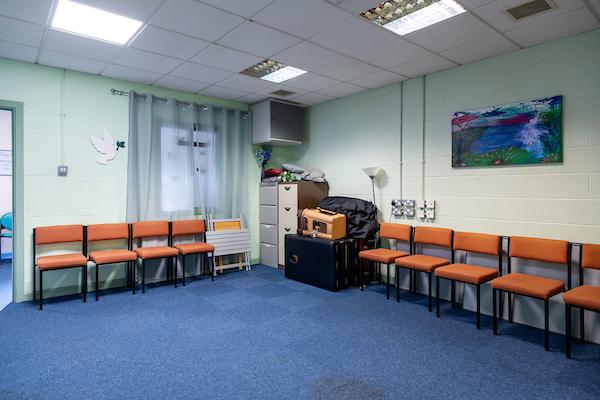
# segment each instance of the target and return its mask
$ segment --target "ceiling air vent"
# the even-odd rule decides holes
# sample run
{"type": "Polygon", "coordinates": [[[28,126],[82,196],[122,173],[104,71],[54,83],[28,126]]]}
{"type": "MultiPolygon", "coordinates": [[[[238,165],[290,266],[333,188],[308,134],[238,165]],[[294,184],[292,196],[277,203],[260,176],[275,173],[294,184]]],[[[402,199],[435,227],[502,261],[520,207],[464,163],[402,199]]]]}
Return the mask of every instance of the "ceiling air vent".
{"type": "Polygon", "coordinates": [[[286,90],[281,89],[270,93],[272,95],[279,97],[287,97],[293,94],[295,94],[295,92],[293,92],[286,90]]]}
{"type": "Polygon", "coordinates": [[[551,9],[553,8],[551,4],[546,0],[534,0],[512,8],[506,10],[515,20],[519,20],[551,9]]]}

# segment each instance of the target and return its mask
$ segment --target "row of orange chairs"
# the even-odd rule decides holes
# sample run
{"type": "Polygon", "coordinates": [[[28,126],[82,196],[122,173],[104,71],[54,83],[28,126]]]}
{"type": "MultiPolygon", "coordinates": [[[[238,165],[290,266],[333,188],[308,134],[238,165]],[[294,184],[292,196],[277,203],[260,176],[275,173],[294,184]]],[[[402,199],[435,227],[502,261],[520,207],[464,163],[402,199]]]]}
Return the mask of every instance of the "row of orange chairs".
{"type": "MultiPolygon", "coordinates": [[[[429,311],[432,311],[432,277],[436,278],[436,314],[439,318],[439,278],[451,281],[451,303],[455,303],[455,282],[476,285],[476,310],[477,328],[480,329],[480,285],[489,281],[493,291],[493,332],[497,335],[497,297],[500,296],[500,303],[504,292],[508,294],[509,323],[513,321],[512,296],[519,295],[544,300],[545,318],[544,340],[545,350],[549,350],[549,299],[561,292],[566,309],[566,354],[570,359],[571,317],[571,307],[579,308],[581,340],[584,341],[584,310],[600,312],[600,287],[584,285],[584,269],[600,269],[600,245],[588,244],[579,245],[579,286],[572,288],[571,267],[571,255],[573,244],[567,241],[512,236],[508,238],[507,274],[503,276],[503,252],[501,236],[477,233],[457,232],[450,229],[418,226],[414,227],[403,224],[381,223],[379,238],[392,239],[409,243],[409,252],[382,248],[380,243],[376,249],[363,250],[359,254],[359,258],[374,263],[387,264],[387,298],[391,297],[389,280],[390,264],[396,267],[396,300],[400,301],[399,280],[399,269],[404,268],[410,271],[410,290],[415,291],[415,272],[423,272],[428,274],[429,311]],[[567,292],[564,281],[522,273],[512,273],[511,268],[511,258],[523,259],[567,265],[567,292]],[[455,251],[463,251],[467,254],[473,253],[496,256],[498,260],[498,268],[485,267],[466,263],[455,263],[455,251]],[[417,245],[421,245],[419,253],[423,253],[423,245],[431,245],[449,249],[449,258],[435,257],[417,253],[417,245]]],[[[502,306],[500,306],[500,319],[502,319],[502,306]]]]}
{"type": "Polygon", "coordinates": [[[82,268],[82,286],[83,302],[87,300],[87,265],[89,260],[95,264],[95,296],[98,301],[98,272],[100,266],[125,262],[127,269],[127,285],[131,286],[133,295],[136,291],[137,261],[141,259],[142,292],[145,293],[145,265],[147,260],[166,259],[168,264],[167,273],[167,281],[173,280],[177,287],[177,259],[180,254],[182,258],[182,282],[185,287],[185,264],[186,256],[196,254],[204,255],[213,254],[210,270],[212,280],[214,271],[214,246],[204,242],[205,224],[203,220],[183,220],[179,221],[152,221],[136,222],[131,224],[123,223],[85,225],[69,225],[38,227],[33,229],[33,288],[34,302],[36,298],[36,269],[39,276],[39,310],[43,309],[43,273],[52,270],[82,268]],[[73,242],[81,242],[82,249],[80,253],[61,254],[36,257],[37,246],[73,242]],[[127,248],[91,251],[87,254],[90,243],[110,240],[127,240],[127,248]],[[167,246],[142,246],[142,240],[148,238],[167,239],[167,246]],[[173,240],[178,237],[193,238],[194,242],[173,244],[173,240]],[[171,268],[175,265],[174,274],[171,268]]]}

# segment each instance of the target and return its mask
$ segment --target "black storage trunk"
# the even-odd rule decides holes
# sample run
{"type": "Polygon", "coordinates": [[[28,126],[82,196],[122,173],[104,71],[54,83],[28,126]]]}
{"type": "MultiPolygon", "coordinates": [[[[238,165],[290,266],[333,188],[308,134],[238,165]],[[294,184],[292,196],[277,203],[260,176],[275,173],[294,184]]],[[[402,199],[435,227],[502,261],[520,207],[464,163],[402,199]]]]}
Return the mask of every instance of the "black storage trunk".
{"type": "Polygon", "coordinates": [[[357,256],[355,241],[351,239],[329,240],[291,234],[285,236],[285,277],[331,291],[340,290],[355,284],[356,278],[355,269],[357,256]]]}

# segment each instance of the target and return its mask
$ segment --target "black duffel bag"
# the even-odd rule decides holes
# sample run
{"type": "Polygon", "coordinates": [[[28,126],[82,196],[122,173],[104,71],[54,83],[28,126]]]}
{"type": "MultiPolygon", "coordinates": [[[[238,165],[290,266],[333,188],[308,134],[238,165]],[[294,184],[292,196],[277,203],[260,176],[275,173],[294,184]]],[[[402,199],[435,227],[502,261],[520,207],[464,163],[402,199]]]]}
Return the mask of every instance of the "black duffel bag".
{"type": "Polygon", "coordinates": [[[321,201],[318,207],[346,215],[347,225],[346,231],[347,237],[355,239],[373,239],[376,235],[379,229],[379,224],[377,221],[377,207],[371,202],[360,199],[340,196],[327,197],[321,201]]]}

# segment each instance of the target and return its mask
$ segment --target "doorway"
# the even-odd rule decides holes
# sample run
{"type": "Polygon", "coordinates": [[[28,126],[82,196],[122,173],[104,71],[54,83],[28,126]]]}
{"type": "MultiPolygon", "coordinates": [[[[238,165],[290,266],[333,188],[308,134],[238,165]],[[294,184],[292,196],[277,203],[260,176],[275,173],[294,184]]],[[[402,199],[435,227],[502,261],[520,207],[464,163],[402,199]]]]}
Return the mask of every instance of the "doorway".
{"type": "Polygon", "coordinates": [[[14,121],[13,110],[9,109],[0,108],[0,310],[13,301],[13,234],[14,230],[13,225],[13,146],[12,140],[14,132],[14,121]]]}

